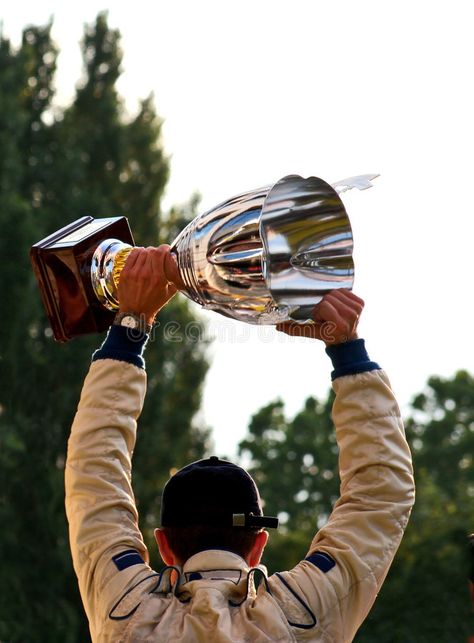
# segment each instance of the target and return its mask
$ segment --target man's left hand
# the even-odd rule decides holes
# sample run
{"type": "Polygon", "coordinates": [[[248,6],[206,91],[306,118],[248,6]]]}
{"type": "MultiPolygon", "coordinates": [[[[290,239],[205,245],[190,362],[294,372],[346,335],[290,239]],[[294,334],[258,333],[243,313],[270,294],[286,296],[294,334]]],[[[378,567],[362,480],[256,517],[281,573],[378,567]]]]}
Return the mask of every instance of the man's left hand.
{"type": "Polygon", "coordinates": [[[313,310],[313,321],[307,323],[287,322],[276,325],[277,330],[292,336],[304,337],[322,340],[328,345],[343,343],[357,338],[357,330],[359,319],[364,306],[364,301],[347,289],[336,289],[326,294],[313,310]]]}

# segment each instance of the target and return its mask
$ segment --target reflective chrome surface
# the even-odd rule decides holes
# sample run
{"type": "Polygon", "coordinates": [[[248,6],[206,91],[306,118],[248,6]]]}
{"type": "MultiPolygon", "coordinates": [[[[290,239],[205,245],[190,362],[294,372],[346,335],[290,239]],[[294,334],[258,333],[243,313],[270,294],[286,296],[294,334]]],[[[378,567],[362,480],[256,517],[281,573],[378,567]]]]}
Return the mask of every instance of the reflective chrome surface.
{"type": "MultiPolygon", "coordinates": [[[[354,269],[352,257],[353,243],[351,227],[345,208],[338,194],[354,187],[365,190],[378,175],[368,174],[345,179],[331,186],[320,178],[292,175],[285,177],[273,185],[240,194],[197,217],[178,235],[171,247],[177,258],[180,276],[184,285],[180,290],[197,304],[232,318],[254,324],[273,324],[289,320],[304,321],[310,318],[312,309],[327,291],[337,288],[352,288],[354,269]]],[[[100,244],[94,254],[91,269],[92,287],[99,301],[110,310],[118,310],[117,285],[130,246],[116,239],[107,239],[100,244]]]]}
{"type": "Polygon", "coordinates": [[[91,277],[92,287],[100,303],[106,308],[110,310],[118,310],[119,305],[117,289],[118,285],[117,274],[117,264],[120,264],[122,268],[125,260],[122,260],[123,251],[133,247],[117,239],[107,239],[102,241],[95,251],[92,259],[91,270],[91,277]]]}
{"type": "Polygon", "coordinates": [[[258,318],[276,308],[270,295],[262,274],[262,256],[263,248],[259,231],[260,216],[264,201],[270,188],[266,187],[238,195],[224,202],[208,212],[195,218],[181,233],[170,247],[177,255],[179,270],[185,286],[184,293],[205,308],[215,310],[227,316],[253,323],[259,323],[258,318]]]}
{"type": "Polygon", "coordinates": [[[305,320],[311,317],[312,309],[325,293],[336,288],[352,288],[354,271],[352,256],[353,241],[350,223],[343,204],[336,191],[323,180],[315,177],[303,178],[295,175],[283,178],[269,192],[261,215],[260,232],[264,247],[264,277],[274,302],[280,307],[287,309],[290,319],[305,320]]]}
{"type": "MultiPolygon", "coordinates": [[[[350,224],[343,204],[335,189],[322,180],[314,177],[306,179],[295,175],[283,178],[272,187],[266,187],[238,195],[195,219],[185,228],[172,245],[185,287],[182,292],[204,307],[233,318],[255,324],[273,324],[291,319],[304,320],[309,318],[312,309],[325,293],[335,288],[351,288],[353,283],[352,236],[350,224]]],[[[340,182],[340,188],[360,187],[375,175],[367,175],[340,182]]]]}

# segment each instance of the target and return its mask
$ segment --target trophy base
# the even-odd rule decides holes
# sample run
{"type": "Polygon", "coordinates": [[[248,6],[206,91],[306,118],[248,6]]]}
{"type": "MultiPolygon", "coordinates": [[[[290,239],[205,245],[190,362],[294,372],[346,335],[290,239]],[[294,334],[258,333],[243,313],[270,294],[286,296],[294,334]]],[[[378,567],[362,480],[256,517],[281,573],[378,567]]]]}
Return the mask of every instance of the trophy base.
{"type": "Polygon", "coordinates": [[[97,219],[87,216],[79,219],[40,241],[31,248],[30,257],[39,285],[42,298],[55,339],[59,342],[65,342],[76,336],[103,331],[107,329],[113,321],[115,313],[102,305],[95,294],[91,279],[91,266],[94,253],[98,246],[104,239],[111,237],[130,245],[135,245],[126,217],[117,217],[97,219]]]}

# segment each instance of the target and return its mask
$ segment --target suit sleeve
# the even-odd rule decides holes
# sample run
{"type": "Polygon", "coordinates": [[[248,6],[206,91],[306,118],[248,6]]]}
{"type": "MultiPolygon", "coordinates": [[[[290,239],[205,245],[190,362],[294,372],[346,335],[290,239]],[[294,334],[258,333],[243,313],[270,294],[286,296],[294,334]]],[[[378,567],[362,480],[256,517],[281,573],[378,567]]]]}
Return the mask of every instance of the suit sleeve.
{"type": "Polygon", "coordinates": [[[148,556],[138,525],[138,516],[131,484],[131,459],[135,444],[137,419],[141,411],[145,395],[146,379],[141,351],[144,347],[132,343],[127,353],[127,343],[121,335],[124,329],[117,328],[110,333],[101,350],[96,353],[85,381],[69,439],[65,478],[66,492],[66,510],[69,523],[70,543],[74,567],[78,577],[80,591],[89,622],[93,640],[100,638],[100,632],[116,599],[128,588],[152,573],[147,564],[148,556]]]}
{"type": "Polygon", "coordinates": [[[412,464],[398,405],[391,390],[387,376],[376,364],[368,359],[362,340],[357,340],[357,345],[347,346],[350,355],[338,346],[339,355],[334,356],[333,387],[336,393],[333,414],[339,451],[340,496],[326,525],[315,535],[306,558],[290,571],[272,576],[270,580],[272,591],[292,623],[297,627],[309,630],[334,642],[351,641],[370,609],[384,580],[404,532],[414,500],[414,488],[412,464]]]}

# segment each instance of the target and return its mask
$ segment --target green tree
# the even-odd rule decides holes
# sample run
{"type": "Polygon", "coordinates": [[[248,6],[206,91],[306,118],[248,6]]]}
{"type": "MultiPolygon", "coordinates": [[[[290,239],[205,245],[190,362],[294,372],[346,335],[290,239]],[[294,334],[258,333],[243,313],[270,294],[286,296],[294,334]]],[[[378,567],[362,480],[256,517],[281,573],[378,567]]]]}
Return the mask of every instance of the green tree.
{"type": "Polygon", "coordinates": [[[403,541],[394,564],[374,609],[359,634],[361,641],[404,641],[416,643],[427,643],[434,640],[448,643],[465,641],[474,630],[468,592],[468,557],[467,535],[473,530],[474,510],[474,479],[472,467],[474,448],[474,378],[465,371],[460,371],[451,379],[430,377],[425,391],[414,397],[411,414],[406,421],[407,436],[413,453],[417,486],[416,503],[403,541]]]}
{"type": "MultiPolygon", "coordinates": [[[[161,122],[156,114],[151,96],[143,100],[136,116],[127,115],[115,87],[121,66],[120,34],[108,27],[105,14],[85,29],[83,44],[84,73],[71,106],[60,110],[53,102],[57,50],[51,38],[51,25],[25,28],[21,45],[16,51],[5,36],[0,36],[0,188],[0,275],[3,323],[0,327],[0,504],[1,538],[0,641],[86,641],[89,634],[70,560],[63,502],[63,470],[69,429],[92,352],[100,344],[100,337],[84,337],[60,346],[53,342],[28,257],[30,245],[63,225],[86,214],[97,216],[127,214],[138,245],[155,244],[180,223],[186,214],[175,208],[168,220],[160,213],[160,199],[170,171],[161,142],[161,122]]],[[[208,442],[208,431],[193,421],[200,404],[202,386],[207,367],[205,348],[181,330],[188,326],[201,327],[184,299],[177,297],[165,311],[147,353],[149,384],[134,460],[134,486],[139,503],[141,523],[151,546],[150,527],[158,521],[160,492],[171,470],[201,456],[208,442]],[[173,343],[163,337],[166,321],[174,323],[173,343]]],[[[187,214],[193,216],[196,200],[187,207],[187,214]]]]}
{"type": "Polygon", "coordinates": [[[281,527],[272,537],[266,551],[266,564],[273,569],[284,569],[295,564],[295,555],[303,558],[310,544],[309,534],[313,533],[316,524],[324,524],[338,495],[339,481],[337,466],[337,446],[330,416],[333,398],[331,394],[325,402],[320,402],[313,397],[307,399],[303,410],[290,421],[284,416],[283,402],[277,401],[269,404],[256,413],[250,422],[248,436],[239,444],[239,452],[245,458],[252,457],[249,469],[261,491],[266,511],[271,515],[279,515],[281,527]]]}
{"type": "MultiPolygon", "coordinates": [[[[463,370],[450,379],[430,378],[426,390],[414,398],[411,412],[406,421],[406,432],[413,453],[417,488],[417,499],[407,531],[385,583],[372,611],[354,639],[361,642],[390,643],[461,642],[467,640],[471,615],[467,579],[467,535],[473,530],[474,492],[472,461],[474,450],[474,378],[463,370]]],[[[330,415],[333,396],[331,392],[324,403],[309,397],[303,410],[292,419],[286,419],[281,401],[268,404],[252,417],[247,437],[240,443],[240,450],[258,484],[267,512],[278,514],[284,519],[283,527],[271,537],[265,553],[265,561],[271,572],[290,568],[305,555],[316,529],[324,523],[338,494],[337,450],[330,415]]]]}
{"type": "Polygon", "coordinates": [[[459,371],[451,380],[433,376],[429,379],[427,390],[416,396],[413,402],[414,413],[407,423],[407,432],[413,448],[418,467],[429,471],[434,481],[449,498],[458,499],[459,486],[470,496],[474,496],[474,469],[473,465],[474,451],[474,377],[465,371],[459,371]]]}

